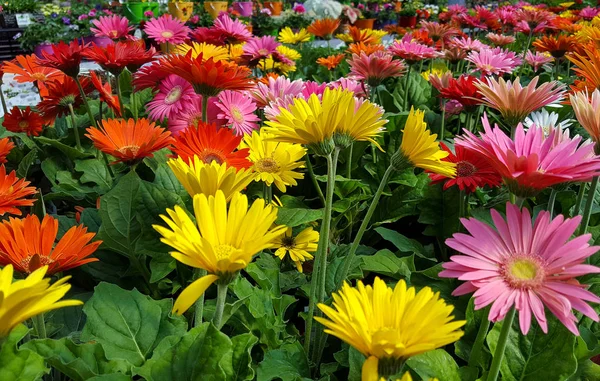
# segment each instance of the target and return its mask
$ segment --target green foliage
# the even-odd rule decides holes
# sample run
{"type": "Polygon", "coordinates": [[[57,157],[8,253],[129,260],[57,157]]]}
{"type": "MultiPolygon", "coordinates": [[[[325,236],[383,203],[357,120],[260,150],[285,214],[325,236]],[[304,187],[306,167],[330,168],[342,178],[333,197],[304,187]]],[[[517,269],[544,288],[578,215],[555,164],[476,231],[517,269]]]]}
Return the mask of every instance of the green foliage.
{"type": "Polygon", "coordinates": [[[44,363],[44,359],[36,353],[28,349],[17,347],[18,343],[29,331],[23,324],[15,328],[0,346],[0,379],[4,381],[30,381],[37,380],[47,373],[47,369],[44,363]]]}

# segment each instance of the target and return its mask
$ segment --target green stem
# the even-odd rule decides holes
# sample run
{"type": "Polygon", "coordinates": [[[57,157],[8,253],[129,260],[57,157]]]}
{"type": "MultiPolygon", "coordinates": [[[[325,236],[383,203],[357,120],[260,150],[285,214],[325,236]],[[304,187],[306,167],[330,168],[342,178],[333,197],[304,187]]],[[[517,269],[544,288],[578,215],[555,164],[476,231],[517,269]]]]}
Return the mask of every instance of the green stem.
{"type": "Polygon", "coordinates": [[[317,192],[318,196],[321,201],[324,206],[325,204],[325,198],[316,178],[313,169],[312,164],[310,160],[310,156],[307,152],[306,157],[305,164],[312,182],[317,192]]]}
{"type": "Polygon", "coordinates": [[[586,234],[591,214],[591,211],[593,204],[597,186],[598,184],[599,177],[594,177],[590,186],[584,210],[583,217],[581,222],[580,229],[578,235],[586,234]]]}
{"type": "MultiPolygon", "coordinates": [[[[199,327],[202,323],[203,318],[204,296],[204,292],[201,297],[197,300],[195,304],[194,327],[199,327]]],[[[207,274],[206,270],[202,269],[196,269],[195,274],[195,279],[199,279],[207,274]]]]}
{"type": "Polygon", "coordinates": [[[138,118],[138,112],[137,97],[136,93],[132,91],[131,98],[132,96],[132,109],[134,118],[137,122],[138,118]]]}
{"type": "Polygon", "coordinates": [[[213,323],[217,329],[221,329],[222,323],[223,313],[225,305],[228,287],[228,283],[222,283],[220,282],[216,284],[218,288],[217,291],[217,296],[215,313],[213,317],[213,323]]]}
{"type": "Polygon", "coordinates": [[[352,142],[348,149],[348,156],[346,164],[346,177],[351,180],[352,165],[353,145],[353,143],[352,142]]]}
{"type": "Polygon", "coordinates": [[[459,218],[461,218],[465,216],[465,196],[466,194],[464,190],[460,190],[459,193],[459,218]]]}
{"type": "Polygon", "coordinates": [[[47,334],[46,329],[44,316],[43,312],[39,314],[32,317],[32,319],[33,325],[35,329],[38,339],[43,339],[47,338],[47,334]]]}
{"type": "Polygon", "coordinates": [[[498,340],[492,363],[489,371],[487,381],[497,381],[499,373],[501,364],[504,356],[509,333],[512,327],[513,321],[515,317],[516,313],[516,309],[512,307],[506,316],[503,322],[501,331],[498,340]]]}
{"type": "Polygon", "coordinates": [[[82,151],[81,141],[80,138],[75,116],[73,107],[71,103],[69,103],[69,107],[71,119],[71,123],[74,134],[76,145],[77,150],[82,151]]]}
{"type": "Polygon", "coordinates": [[[408,93],[409,79],[411,71],[411,65],[409,64],[405,78],[404,89],[404,96],[403,105],[407,111],[409,110],[408,103],[408,93]]]}
{"type": "Polygon", "coordinates": [[[580,186],[576,200],[576,202],[572,216],[576,216],[580,213],[581,207],[587,186],[587,183],[583,182],[579,184],[581,185],[580,186]]]}
{"type": "Polygon", "coordinates": [[[553,188],[549,197],[547,208],[547,210],[549,213],[551,219],[553,216],[553,214],[556,197],[558,192],[554,189],[553,188]]]}
{"type": "Polygon", "coordinates": [[[205,123],[207,123],[207,110],[209,97],[205,95],[202,95],[202,121],[205,123]]]}
{"type": "Polygon", "coordinates": [[[0,98],[2,105],[3,110],[5,116],[8,112],[8,110],[4,95],[2,89],[2,84],[0,81],[0,98]]]}
{"type": "Polygon", "coordinates": [[[272,200],[272,185],[267,185],[267,183],[263,183],[263,197],[265,201],[265,205],[267,205],[271,204],[272,200]]]}
{"type": "Polygon", "coordinates": [[[123,103],[123,98],[120,83],[121,74],[120,74],[116,76],[116,85],[115,85],[119,102],[119,104],[121,115],[124,119],[125,115],[125,111],[123,103]]]}
{"type": "Polygon", "coordinates": [[[439,137],[439,141],[443,141],[445,132],[445,121],[446,109],[445,104],[446,106],[446,102],[445,99],[442,103],[442,118],[440,132],[439,137]]]}
{"type": "Polygon", "coordinates": [[[97,127],[96,121],[94,117],[87,99],[87,97],[78,77],[77,75],[74,79],[75,79],[77,86],[79,90],[85,107],[89,117],[91,126],[96,127],[97,127]]]}
{"type": "Polygon", "coordinates": [[[471,350],[468,362],[468,367],[476,367],[478,364],[486,337],[489,330],[490,324],[488,317],[490,306],[487,306],[483,311],[482,319],[479,328],[474,344],[471,350]]]}

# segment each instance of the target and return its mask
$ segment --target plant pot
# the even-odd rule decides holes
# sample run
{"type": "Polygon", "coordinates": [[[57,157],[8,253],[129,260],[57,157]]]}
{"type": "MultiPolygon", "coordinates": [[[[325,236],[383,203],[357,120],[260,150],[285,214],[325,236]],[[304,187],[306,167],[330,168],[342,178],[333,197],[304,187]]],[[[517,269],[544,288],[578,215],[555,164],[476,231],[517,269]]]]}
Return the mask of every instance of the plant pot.
{"type": "Polygon", "coordinates": [[[406,27],[413,28],[416,26],[417,21],[417,17],[415,16],[404,16],[400,15],[398,21],[398,25],[402,27],[406,27]]]}
{"type": "Polygon", "coordinates": [[[264,8],[270,9],[272,17],[273,16],[278,16],[281,14],[283,7],[283,3],[279,1],[266,1],[262,4],[264,4],[264,8]]]}
{"type": "Polygon", "coordinates": [[[122,4],[123,15],[131,22],[136,24],[145,19],[144,13],[148,11],[152,11],[155,17],[159,15],[159,8],[160,4],[152,2],[130,2],[122,4]]]}
{"type": "Polygon", "coordinates": [[[53,44],[47,43],[41,43],[34,48],[34,54],[39,58],[44,58],[42,52],[45,52],[49,54],[53,54],[52,45],[53,44]]]}
{"type": "Polygon", "coordinates": [[[169,12],[173,17],[177,18],[183,22],[185,22],[192,16],[193,12],[194,2],[168,2],[168,8],[169,12]]]}
{"type": "Polygon", "coordinates": [[[205,10],[213,19],[218,17],[221,12],[227,12],[228,5],[228,1],[206,1],[204,4],[204,8],[205,10]]]}
{"type": "Polygon", "coordinates": [[[241,17],[248,17],[252,16],[253,12],[253,3],[250,1],[244,1],[242,2],[233,2],[232,5],[233,10],[239,13],[241,17]]]}
{"type": "Polygon", "coordinates": [[[32,18],[30,13],[17,13],[15,15],[18,27],[20,28],[24,28],[32,24],[32,18]]]}
{"type": "Polygon", "coordinates": [[[374,28],[374,24],[376,19],[372,18],[373,19],[357,19],[354,24],[354,26],[360,29],[372,29],[374,28]]]}

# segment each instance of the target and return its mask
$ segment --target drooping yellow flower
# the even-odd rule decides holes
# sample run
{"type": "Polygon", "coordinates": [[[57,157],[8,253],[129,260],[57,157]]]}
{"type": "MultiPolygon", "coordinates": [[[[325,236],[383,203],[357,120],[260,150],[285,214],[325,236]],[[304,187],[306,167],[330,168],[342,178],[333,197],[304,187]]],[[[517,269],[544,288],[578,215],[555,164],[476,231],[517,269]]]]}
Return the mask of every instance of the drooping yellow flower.
{"type": "Polygon", "coordinates": [[[278,40],[283,43],[291,44],[295,45],[301,43],[310,41],[311,35],[304,28],[300,29],[296,34],[290,27],[285,27],[279,32],[278,40]]]}
{"type": "Polygon", "coordinates": [[[384,111],[380,106],[367,100],[360,100],[352,96],[343,117],[336,131],[337,136],[346,135],[350,137],[352,141],[368,141],[381,148],[375,139],[379,134],[385,130],[384,126],[388,121],[382,118],[384,111]]]}
{"type": "Polygon", "coordinates": [[[47,270],[47,266],[42,267],[31,273],[27,278],[13,282],[13,265],[6,265],[0,272],[0,339],[8,336],[11,330],[24,321],[32,317],[45,312],[63,307],[80,305],[84,303],[78,300],[67,300],[59,301],[67,293],[71,286],[67,282],[70,277],[64,277],[50,285],[50,278],[44,278],[47,270]]]}
{"type": "Polygon", "coordinates": [[[298,61],[302,57],[300,53],[296,50],[288,47],[284,45],[281,45],[276,48],[279,53],[283,55],[289,59],[293,61],[298,61]]]}
{"type": "Polygon", "coordinates": [[[192,53],[192,58],[197,58],[201,53],[203,61],[213,58],[215,62],[229,59],[229,55],[227,49],[223,47],[210,44],[206,43],[201,43],[193,42],[190,44],[181,44],[176,46],[173,52],[176,54],[186,55],[191,49],[192,53]]]}
{"type": "Polygon", "coordinates": [[[265,59],[259,62],[258,67],[261,71],[266,72],[272,71],[281,75],[286,75],[292,72],[296,71],[296,66],[287,64],[282,62],[276,61],[270,56],[265,59]]]}
{"type": "Polygon", "coordinates": [[[431,69],[427,71],[422,72],[421,74],[424,79],[428,81],[429,81],[429,79],[430,75],[434,75],[438,77],[442,77],[443,73],[450,72],[449,68],[443,62],[441,63],[435,62],[437,63],[434,63],[431,69]]]}
{"type": "Polygon", "coordinates": [[[569,8],[575,4],[575,2],[564,2],[559,4],[560,6],[565,8],[569,8]]]}
{"type": "Polygon", "coordinates": [[[167,163],[179,181],[190,195],[193,197],[197,194],[215,195],[219,189],[224,193],[225,197],[229,200],[233,194],[242,190],[253,180],[255,175],[251,170],[243,169],[238,169],[229,166],[225,163],[220,164],[215,161],[209,164],[205,163],[195,155],[193,162],[191,159],[188,165],[182,158],[170,159],[167,163]]]}
{"type": "Polygon", "coordinates": [[[272,247],[272,241],[286,230],[286,226],[271,227],[277,218],[277,208],[271,205],[266,205],[263,199],[256,199],[249,209],[248,197],[240,193],[234,193],[228,206],[224,192],[218,190],[215,196],[201,194],[194,196],[193,203],[196,225],[184,210],[176,205],[174,210],[167,209],[168,216],[161,215],[162,219],[168,224],[168,228],[156,225],[152,226],[162,235],[161,241],[176,250],[170,254],[177,260],[192,267],[206,270],[209,274],[195,281],[182,291],[174,304],[173,312],[181,316],[206,290],[214,282],[230,283],[240,270],[244,269],[252,260],[254,255],[263,250],[272,247]]]}
{"type": "Polygon", "coordinates": [[[400,369],[405,360],[411,357],[446,345],[456,341],[464,334],[460,329],[466,321],[453,321],[452,311],[454,307],[449,305],[428,287],[423,288],[418,293],[414,287],[407,287],[405,280],[400,280],[393,289],[387,286],[385,282],[379,278],[375,278],[373,286],[365,286],[360,280],[355,288],[345,283],[340,291],[333,294],[333,307],[322,304],[317,305],[327,317],[315,317],[315,319],[326,327],[325,332],[339,338],[354,347],[369,359],[363,365],[367,370],[377,369],[375,362],[385,362],[388,374],[384,374],[379,368],[379,375],[384,378],[396,374],[400,369]]]}
{"type": "Polygon", "coordinates": [[[456,174],[456,164],[451,162],[442,161],[449,153],[440,149],[439,143],[436,141],[437,135],[432,133],[427,129],[427,125],[424,121],[424,113],[421,109],[416,111],[412,107],[405,125],[401,146],[399,150],[391,160],[397,167],[401,167],[401,162],[407,160],[414,166],[420,168],[449,177],[454,178],[456,174]]]}
{"type": "Polygon", "coordinates": [[[292,233],[292,228],[288,228],[285,232],[274,240],[274,246],[278,248],[274,254],[282,260],[283,260],[288,252],[290,258],[295,264],[299,272],[303,272],[302,264],[306,261],[314,258],[312,254],[317,250],[319,238],[319,232],[314,231],[312,227],[309,227],[301,231],[295,238],[292,233]]]}
{"type": "Polygon", "coordinates": [[[298,144],[279,142],[272,139],[273,136],[262,129],[260,133],[254,130],[250,136],[246,134],[240,148],[249,148],[249,154],[248,158],[253,164],[252,170],[256,173],[255,181],[263,181],[269,186],[273,184],[282,192],[286,193],[286,186],[297,186],[297,179],[303,179],[305,174],[294,171],[304,167],[304,162],[300,160],[305,156],[306,150],[302,145],[298,144]]]}

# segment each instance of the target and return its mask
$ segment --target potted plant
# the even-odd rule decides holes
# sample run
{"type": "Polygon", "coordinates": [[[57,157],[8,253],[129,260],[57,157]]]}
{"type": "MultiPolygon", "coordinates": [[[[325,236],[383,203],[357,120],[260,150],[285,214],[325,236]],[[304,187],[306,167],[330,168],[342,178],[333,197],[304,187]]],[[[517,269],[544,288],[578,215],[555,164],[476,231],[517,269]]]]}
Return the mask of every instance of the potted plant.
{"type": "Polygon", "coordinates": [[[405,1],[402,6],[402,10],[399,13],[398,25],[402,27],[406,27],[413,28],[416,26],[417,20],[417,11],[422,5],[422,3],[415,1],[405,1]]]}
{"type": "Polygon", "coordinates": [[[377,3],[369,4],[359,3],[357,7],[361,13],[360,17],[354,22],[354,26],[360,29],[373,29],[376,18],[377,13],[374,6],[378,5],[377,3]]]}
{"type": "Polygon", "coordinates": [[[377,19],[376,21],[378,29],[382,29],[387,26],[393,24],[397,23],[397,16],[394,10],[395,9],[395,5],[391,3],[384,3],[381,11],[377,13],[377,19]]]}
{"type": "Polygon", "coordinates": [[[281,28],[288,27],[295,31],[308,27],[312,21],[304,12],[300,12],[292,10],[287,10],[282,13],[281,24],[281,28]]]}
{"type": "Polygon", "coordinates": [[[22,34],[18,39],[22,48],[26,51],[33,52],[41,58],[43,51],[51,52],[50,48],[50,44],[57,43],[62,40],[69,41],[73,34],[68,25],[66,25],[58,14],[54,13],[53,15],[45,19],[44,22],[38,22],[31,24],[25,28],[22,34]]]}
{"type": "Polygon", "coordinates": [[[174,17],[184,22],[186,22],[193,14],[194,3],[190,1],[172,0],[168,4],[168,9],[170,14],[174,17]]]}
{"type": "Polygon", "coordinates": [[[227,12],[228,8],[228,2],[226,1],[205,1],[204,4],[204,8],[207,13],[214,19],[218,17],[221,12],[227,12]]]}
{"type": "Polygon", "coordinates": [[[277,20],[271,17],[271,11],[267,8],[262,8],[259,13],[252,18],[253,32],[256,36],[272,35],[276,36],[278,32],[280,24],[277,20]]]}
{"type": "Polygon", "coordinates": [[[283,9],[283,2],[279,0],[275,0],[277,1],[264,1],[263,5],[264,7],[265,8],[270,10],[272,16],[279,16],[281,13],[283,9]]]}
{"type": "Polygon", "coordinates": [[[159,3],[157,2],[148,1],[142,0],[144,1],[129,1],[122,4],[122,9],[123,15],[129,19],[132,23],[137,24],[141,21],[146,19],[144,13],[148,12],[152,12],[156,18],[159,13],[159,3]]]}
{"type": "Polygon", "coordinates": [[[343,5],[342,10],[340,17],[341,22],[340,23],[340,33],[347,33],[350,25],[354,25],[356,21],[360,18],[362,14],[360,10],[350,5],[343,5]]]}
{"type": "Polygon", "coordinates": [[[32,23],[31,15],[36,11],[37,5],[36,0],[10,0],[2,6],[3,23],[1,24],[5,27],[19,27],[23,28],[26,27],[32,23]]]}
{"type": "Polygon", "coordinates": [[[241,17],[251,17],[253,13],[253,2],[251,1],[234,1],[232,4],[233,11],[237,12],[240,16],[241,17]]]}

